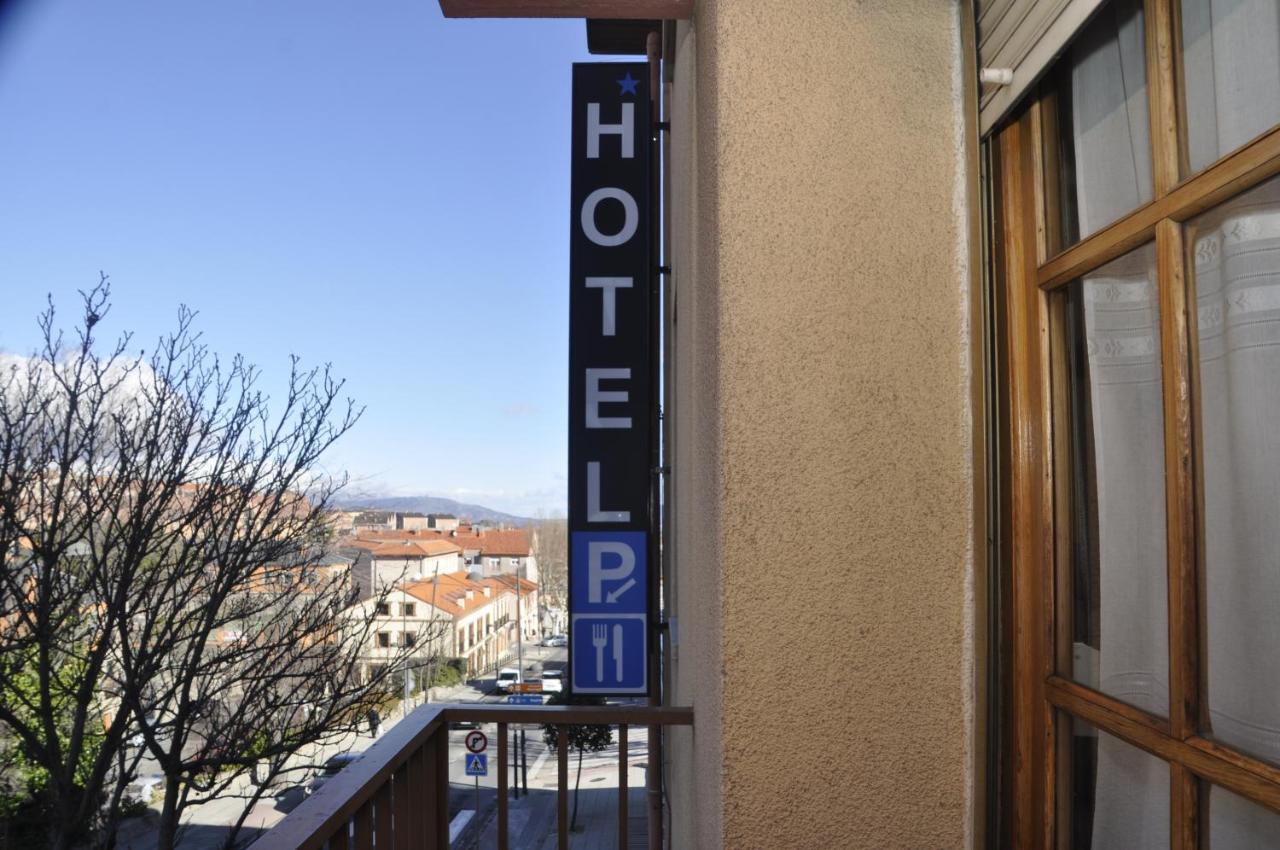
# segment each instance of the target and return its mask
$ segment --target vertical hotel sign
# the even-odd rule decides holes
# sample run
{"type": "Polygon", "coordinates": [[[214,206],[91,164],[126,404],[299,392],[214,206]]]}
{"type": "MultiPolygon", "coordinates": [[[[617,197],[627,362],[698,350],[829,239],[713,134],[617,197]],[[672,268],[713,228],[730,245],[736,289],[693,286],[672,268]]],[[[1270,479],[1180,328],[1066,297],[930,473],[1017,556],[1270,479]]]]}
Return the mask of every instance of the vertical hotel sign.
{"type": "Polygon", "coordinates": [[[653,271],[650,253],[650,121],[647,65],[642,64],[588,63],[573,65],[570,273],[569,504],[570,565],[570,691],[583,694],[632,695],[648,693],[650,590],[649,571],[652,426],[650,304],[653,271]]]}

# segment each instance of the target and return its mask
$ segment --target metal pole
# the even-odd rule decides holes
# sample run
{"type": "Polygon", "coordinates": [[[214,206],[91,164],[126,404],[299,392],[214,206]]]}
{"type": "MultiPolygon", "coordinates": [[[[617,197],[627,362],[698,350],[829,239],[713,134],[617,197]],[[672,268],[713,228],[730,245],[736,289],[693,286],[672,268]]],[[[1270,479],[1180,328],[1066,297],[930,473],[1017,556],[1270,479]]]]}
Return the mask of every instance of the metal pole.
{"type": "Polygon", "coordinates": [[[508,725],[500,722],[497,727],[498,753],[498,787],[496,796],[498,812],[498,843],[500,850],[508,850],[509,828],[509,808],[507,798],[507,779],[506,764],[510,750],[507,745],[508,725]]]}
{"type": "Polygon", "coordinates": [[[473,847],[478,849],[480,844],[480,834],[481,830],[480,823],[480,787],[479,778],[478,774],[475,778],[475,809],[474,822],[475,826],[473,847]]]}
{"type": "MultiPolygon", "coordinates": [[[[407,717],[410,694],[410,665],[408,656],[406,656],[405,663],[403,686],[402,713],[402,718],[407,717]]],[[[402,585],[401,590],[402,595],[400,603],[402,618],[402,626],[401,635],[402,649],[407,649],[407,615],[405,609],[405,598],[409,595],[402,585]]]]}
{"type": "MultiPolygon", "coordinates": [[[[660,223],[660,164],[661,147],[658,143],[659,136],[661,84],[661,37],[652,31],[645,42],[649,70],[651,123],[650,192],[650,258],[652,275],[650,324],[651,356],[650,400],[651,436],[650,462],[651,474],[650,496],[649,595],[651,621],[648,635],[649,661],[648,673],[650,705],[662,705],[659,623],[662,613],[659,608],[660,585],[658,552],[661,532],[659,518],[658,493],[661,481],[659,442],[659,392],[661,324],[660,300],[661,266],[659,227],[660,223]]],[[[646,773],[648,840],[648,850],[662,850],[664,844],[662,808],[662,726],[652,724],[648,729],[649,767],[646,773]]]]}
{"type": "Polygon", "coordinates": [[[520,755],[522,780],[525,796],[529,794],[528,787],[527,737],[525,729],[521,728],[519,733],[520,737],[520,755]]]}
{"type": "Polygon", "coordinates": [[[520,671],[519,681],[524,682],[524,670],[522,648],[522,622],[521,589],[519,574],[518,572],[514,574],[517,606],[517,653],[518,667],[520,671]]]}
{"type": "MultiPolygon", "coordinates": [[[[430,688],[434,681],[434,673],[438,668],[437,664],[441,647],[441,640],[445,635],[443,629],[440,634],[433,637],[434,648],[429,647],[430,657],[428,661],[428,677],[424,689],[424,701],[430,702],[430,688]]],[[[431,603],[430,622],[434,625],[437,621],[436,597],[438,586],[440,560],[436,559],[434,568],[432,598],[431,603]]],[[[445,619],[446,627],[452,638],[453,624],[451,619],[445,619]]]]}
{"type": "Polygon", "coordinates": [[[514,797],[519,798],[520,794],[519,767],[519,732],[515,725],[511,725],[511,747],[512,757],[511,762],[513,793],[514,797]]]}

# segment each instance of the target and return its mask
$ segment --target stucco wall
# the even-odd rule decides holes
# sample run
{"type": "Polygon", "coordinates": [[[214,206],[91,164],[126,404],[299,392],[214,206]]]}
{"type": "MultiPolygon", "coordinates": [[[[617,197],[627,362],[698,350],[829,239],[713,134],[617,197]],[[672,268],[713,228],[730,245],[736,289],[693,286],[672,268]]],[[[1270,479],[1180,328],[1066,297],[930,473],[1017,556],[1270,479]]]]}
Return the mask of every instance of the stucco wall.
{"type": "Polygon", "coordinates": [[[698,0],[693,22],[679,27],[672,99],[674,287],[673,588],[677,638],[673,701],[695,706],[696,728],[671,739],[672,847],[799,848],[962,848],[971,838],[973,488],[968,226],[958,5],[944,0],[831,0],[798,4],[748,0],[698,0]]]}

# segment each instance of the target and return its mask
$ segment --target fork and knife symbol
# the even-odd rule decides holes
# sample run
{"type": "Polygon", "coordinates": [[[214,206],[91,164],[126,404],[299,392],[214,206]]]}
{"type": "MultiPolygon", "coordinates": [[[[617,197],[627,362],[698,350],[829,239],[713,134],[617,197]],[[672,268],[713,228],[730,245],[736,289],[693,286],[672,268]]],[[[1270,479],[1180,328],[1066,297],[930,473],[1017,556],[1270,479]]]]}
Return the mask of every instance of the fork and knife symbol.
{"type": "MultiPolygon", "coordinates": [[[[605,624],[594,624],[592,628],[592,645],[596,652],[596,681],[604,681],[605,649],[609,642],[609,626],[605,624]]],[[[613,627],[612,655],[615,669],[615,680],[620,682],[623,678],[623,626],[616,623],[613,627]]]]}

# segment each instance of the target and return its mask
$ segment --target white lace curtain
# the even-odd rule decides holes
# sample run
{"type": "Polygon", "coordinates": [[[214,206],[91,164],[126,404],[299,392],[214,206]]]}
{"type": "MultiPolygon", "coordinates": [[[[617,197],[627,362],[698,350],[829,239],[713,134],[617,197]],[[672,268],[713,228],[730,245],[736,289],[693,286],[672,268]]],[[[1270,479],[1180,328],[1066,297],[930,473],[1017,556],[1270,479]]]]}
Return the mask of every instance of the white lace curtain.
{"type": "MultiPolygon", "coordinates": [[[[1210,721],[1216,739],[1280,764],[1280,177],[1192,222],[1187,233],[1193,244],[1204,455],[1207,651],[1210,721]]],[[[1151,712],[1167,716],[1168,694],[1164,488],[1160,359],[1154,257],[1149,248],[1134,252],[1085,279],[1083,297],[1097,492],[1100,622],[1097,688],[1151,712]]],[[[1071,50],[1072,108],[1080,233],[1086,236],[1152,198],[1141,2],[1120,0],[1106,6],[1071,50]]],[[[1183,0],[1182,13],[1190,159],[1194,169],[1205,167],[1280,121],[1280,4],[1275,0],[1183,0]]],[[[1142,850],[1169,847],[1169,776],[1166,764],[1105,734],[1099,736],[1093,850],[1142,850]]],[[[1216,788],[1211,791],[1208,837],[1213,850],[1280,850],[1280,816],[1216,788]]]]}

